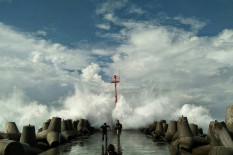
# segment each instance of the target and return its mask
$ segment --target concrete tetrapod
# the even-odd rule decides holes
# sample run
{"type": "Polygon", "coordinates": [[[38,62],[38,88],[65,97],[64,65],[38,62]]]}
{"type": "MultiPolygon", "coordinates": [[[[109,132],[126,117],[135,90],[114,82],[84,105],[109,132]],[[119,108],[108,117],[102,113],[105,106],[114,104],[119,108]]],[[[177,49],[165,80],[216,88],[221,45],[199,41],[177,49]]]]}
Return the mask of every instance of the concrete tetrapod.
{"type": "Polygon", "coordinates": [[[193,139],[194,143],[193,147],[197,147],[205,145],[208,145],[209,143],[208,139],[200,136],[194,136],[193,139]]]}
{"type": "Polygon", "coordinates": [[[48,132],[49,131],[45,130],[37,133],[36,134],[36,138],[38,142],[47,142],[47,139],[46,141],[48,132]]]}
{"type": "Polygon", "coordinates": [[[217,147],[213,147],[209,153],[209,155],[233,155],[233,148],[232,147],[220,146],[215,146],[217,147]]]}
{"type": "Polygon", "coordinates": [[[57,117],[53,117],[50,123],[48,128],[48,132],[53,131],[57,132],[61,132],[61,118],[57,117]]]}
{"type": "Polygon", "coordinates": [[[49,142],[50,147],[52,147],[56,146],[60,144],[61,132],[61,118],[57,117],[53,117],[51,121],[47,130],[47,133],[46,137],[48,144],[49,142]]]}
{"type": "Polygon", "coordinates": [[[203,129],[202,128],[198,128],[198,135],[203,135],[203,129]]]}
{"type": "Polygon", "coordinates": [[[77,129],[78,123],[77,119],[76,121],[75,119],[72,123],[73,124],[73,128],[76,129],[77,129]]]}
{"type": "Polygon", "coordinates": [[[193,149],[192,152],[193,155],[208,155],[208,154],[210,151],[212,147],[209,145],[203,145],[205,146],[201,146],[193,149]]]}
{"type": "Polygon", "coordinates": [[[75,137],[73,133],[71,132],[70,131],[68,127],[68,125],[67,120],[63,120],[62,119],[61,126],[62,131],[61,129],[62,133],[61,131],[62,138],[64,142],[67,141],[68,141],[74,138],[75,137]]]}
{"type": "Polygon", "coordinates": [[[48,129],[50,122],[51,121],[48,121],[43,123],[43,128],[42,129],[43,131],[48,129]]]}
{"type": "Polygon", "coordinates": [[[61,135],[60,132],[50,131],[49,133],[48,131],[47,137],[47,141],[50,146],[50,147],[54,147],[60,144],[61,135]]]}
{"type": "Polygon", "coordinates": [[[227,128],[233,138],[233,105],[230,106],[228,106],[226,110],[226,115],[225,120],[227,128]]]}
{"type": "Polygon", "coordinates": [[[193,135],[191,129],[190,129],[187,117],[183,117],[183,115],[181,118],[180,116],[178,120],[177,124],[178,122],[178,127],[179,137],[180,147],[183,148],[187,150],[191,150],[193,146],[193,135]]]}
{"type": "MultiPolygon", "coordinates": [[[[77,137],[79,134],[79,132],[73,127],[72,120],[70,119],[68,119],[67,122],[68,129],[71,134],[72,134],[73,138],[77,137]]],[[[85,124],[84,122],[84,126],[85,128],[85,124]]]]}
{"type": "Polygon", "coordinates": [[[38,132],[42,132],[43,130],[43,128],[39,128],[38,131],[38,132]]]}
{"type": "Polygon", "coordinates": [[[163,127],[163,133],[166,133],[168,128],[168,124],[166,123],[162,123],[163,127]]]}
{"type": "Polygon", "coordinates": [[[179,132],[178,131],[173,135],[172,140],[173,141],[177,140],[179,137],[179,132]]]}
{"type": "Polygon", "coordinates": [[[1,139],[0,142],[0,154],[3,155],[16,155],[16,151],[17,153],[17,155],[24,155],[24,151],[23,146],[19,143],[11,140],[5,139],[1,139]]]}
{"type": "Polygon", "coordinates": [[[20,137],[20,133],[15,122],[7,122],[5,126],[5,132],[1,135],[6,139],[12,140],[19,141],[20,137]]]}
{"type": "Polygon", "coordinates": [[[165,139],[170,142],[171,141],[173,136],[174,136],[177,131],[177,121],[171,120],[169,123],[167,131],[165,135],[165,139]]]}
{"type": "Polygon", "coordinates": [[[193,135],[189,125],[187,117],[179,117],[178,122],[177,121],[178,126],[179,138],[186,137],[193,137],[193,135]]]}
{"type": "Polygon", "coordinates": [[[225,123],[224,122],[220,122],[214,121],[216,122],[210,122],[209,127],[208,133],[208,137],[210,140],[211,145],[214,146],[224,146],[231,147],[233,146],[233,142],[231,137],[229,133],[225,123]]]}
{"type": "Polygon", "coordinates": [[[24,125],[23,129],[20,139],[20,143],[26,143],[30,145],[31,146],[35,145],[36,143],[36,137],[35,130],[35,126],[29,125],[25,126],[24,125]]]}
{"type": "Polygon", "coordinates": [[[84,127],[85,119],[80,119],[78,125],[78,131],[82,133],[84,132],[84,127]]]}
{"type": "Polygon", "coordinates": [[[28,144],[26,143],[20,143],[22,146],[24,150],[24,154],[27,155],[35,155],[40,153],[44,151],[44,149],[40,149],[39,147],[32,147],[28,144]]]}
{"type": "Polygon", "coordinates": [[[93,130],[93,129],[90,124],[88,120],[86,120],[85,123],[85,125],[84,125],[86,129],[88,132],[92,132],[93,130]]]}
{"type": "Polygon", "coordinates": [[[166,120],[161,120],[160,122],[162,123],[166,123],[166,120]]]}
{"type": "Polygon", "coordinates": [[[158,122],[156,121],[155,120],[153,124],[154,128],[154,132],[156,129],[156,127],[158,122]]]}
{"type": "Polygon", "coordinates": [[[15,133],[19,134],[19,131],[15,123],[16,122],[7,122],[5,126],[5,133],[15,133]]]}
{"type": "Polygon", "coordinates": [[[61,132],[66,131],[68,130],[66,120],[62,120],[61,123],[61,132]]]}
{"type": "MultiPolygon", "coordinates": [[[[51,143],[53,140],[54,138],[54,142],[55,141],[57,141],[57,137],[61,137],[62,136],[58,136],[54,133],[51,133],[50,136],[49,136],[46,135],[51,132],[56,132],[60,134],[61,134],[61,118],[57,117],[53,117],[49,125],[48,129],[41,132],[39,132],[36,134],[36,138],[38,142],[47,142],[51,144],[54,144],[52,143],[51,143]],[[50,137],[53,136],[55,137],[53,138],[50,137]],[[47,138],[49,137],[49,139],[47,138]]],[[[60,140],[59,141],[60,143],[60,140]]]]}
{"type": "Polygon", "coordinates": [[[193,136],[197,136],[198,134],[198,126],[195,124],[189,124],[191,130],[193,134],[193,136]]]}
{"type": "Polygon", "coordinates": [[[164,135],[162,122],[158,122],[156,126],[156,130],[155,131],[158,136],[160,136],[164,135]]]}
{"type": "Polygon", "coordinates": [[[37,148],[36,136],[35,131],[35,126],[29,125],[25,126],[24,125],[23,130],[20,138],[20,142],[24,149],[25,154],[37,154],[43,152],[43,149],[37,148]]]}
{"type": "Polygon", "coordinates": [[[67,120],[67,125],[69,130],[74,130],[72,123],[72,120],[70,119],[67,120]]]}

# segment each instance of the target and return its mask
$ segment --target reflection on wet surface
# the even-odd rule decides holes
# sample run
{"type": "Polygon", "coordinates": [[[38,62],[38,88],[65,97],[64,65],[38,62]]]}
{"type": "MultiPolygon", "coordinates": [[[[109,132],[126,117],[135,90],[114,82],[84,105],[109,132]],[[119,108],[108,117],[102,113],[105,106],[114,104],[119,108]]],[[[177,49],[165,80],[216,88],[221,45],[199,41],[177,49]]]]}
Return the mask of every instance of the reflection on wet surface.
{"type": "Polygon", "coordinates": [[[87,139],[84,139],[74,140],[69,143],[64,144],[66,145],[61,145],[58,147],[51,149],[50,150],[43,153],[40,155],[74,155],[78,154],[87,155],[105,155],[107,154],[106,149],[109,144],[113,144],[115,147],[118,154],[125,155],[148,155],[152,154],[163,155],[170,155],[169,151],[168,144],[161,145],[160,143],[153,142],[151,138],[145,137],[147,136],[143,134],[138,131],[122,131],[121,138],[119,142],[118,143],[117,136],[117,135],[110,131],[108,133],[108,141],[107,145],[104,141],[102,144],[101,137],[101,133],[99,132],[92,135],[87,139]]]}

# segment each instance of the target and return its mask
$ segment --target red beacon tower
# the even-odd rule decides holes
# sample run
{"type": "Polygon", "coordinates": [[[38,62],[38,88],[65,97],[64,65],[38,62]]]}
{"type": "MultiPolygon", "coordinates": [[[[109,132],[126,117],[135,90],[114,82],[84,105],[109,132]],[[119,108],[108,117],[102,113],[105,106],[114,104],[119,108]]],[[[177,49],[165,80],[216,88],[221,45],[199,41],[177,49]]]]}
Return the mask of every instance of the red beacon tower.
{"type": "Polygon", "coordinates": [[[112,83],[115,83],[115,103],[117,103],[117,83],[121,82],[120,81],[120,77],[115,75],[110,79],[111,84],[112,83]]]}

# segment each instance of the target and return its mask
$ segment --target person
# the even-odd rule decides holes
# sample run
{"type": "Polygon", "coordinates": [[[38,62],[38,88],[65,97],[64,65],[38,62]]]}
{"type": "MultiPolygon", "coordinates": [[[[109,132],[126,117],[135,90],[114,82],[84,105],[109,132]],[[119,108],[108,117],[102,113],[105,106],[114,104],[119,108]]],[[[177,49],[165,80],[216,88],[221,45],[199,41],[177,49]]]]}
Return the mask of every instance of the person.
{"type": "Polygon", "coordinates": [[[117,130],[118,140],[119,141],[121,133],[122,127],[122,125],[119,121],[118,119],[117,122],[114,127],[114,129],[116,129],[117,130]]]}
{"type": "Polygon", "coordinates": [[[102,132],[102,143],[104,140],[104,136],[107,144],[107,128],[110,128],[111,131],[111,129],[110,126],[105,123],[100,127],[100,129],[102,132]]]}
{"type": "Polygon", "coordinates": [[[106,155],[117,155],[116,151],[115,153],[115,148],[113,144],[110,144],[107,149],[107,153],[109,153],[106,155]]]}

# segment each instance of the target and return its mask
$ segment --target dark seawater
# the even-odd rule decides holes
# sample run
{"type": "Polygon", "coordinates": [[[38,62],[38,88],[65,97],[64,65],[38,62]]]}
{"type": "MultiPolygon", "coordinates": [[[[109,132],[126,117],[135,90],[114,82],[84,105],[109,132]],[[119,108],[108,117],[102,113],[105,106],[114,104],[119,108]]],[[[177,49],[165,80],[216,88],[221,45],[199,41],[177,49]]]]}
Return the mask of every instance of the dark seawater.
{"type": "Polygon", "coordinates": [[[123,155],[149,155],[153,154],[160,155],[170,155],[169,151],[168,144],[165,144],[161,145],[160,143],[154,142],[153,143],[152,139],[143,134],[138,131],[122,131],[122,136],[121,134],[120,142],[117,141],[117,135],[110,131],[108,133],[108,141],[107,145],[104,141],[102,144],[101,137],[101,132],[98,132],[92,135],[87,139],[77,139],[65,144],[66,145],[61,145],[57,147],[43,153],[40,155],[51,155],[55,154],[62,155],[105,155],[106,153],[106,148],[109,144],[113,144],[118,152],[123,155]]]}

